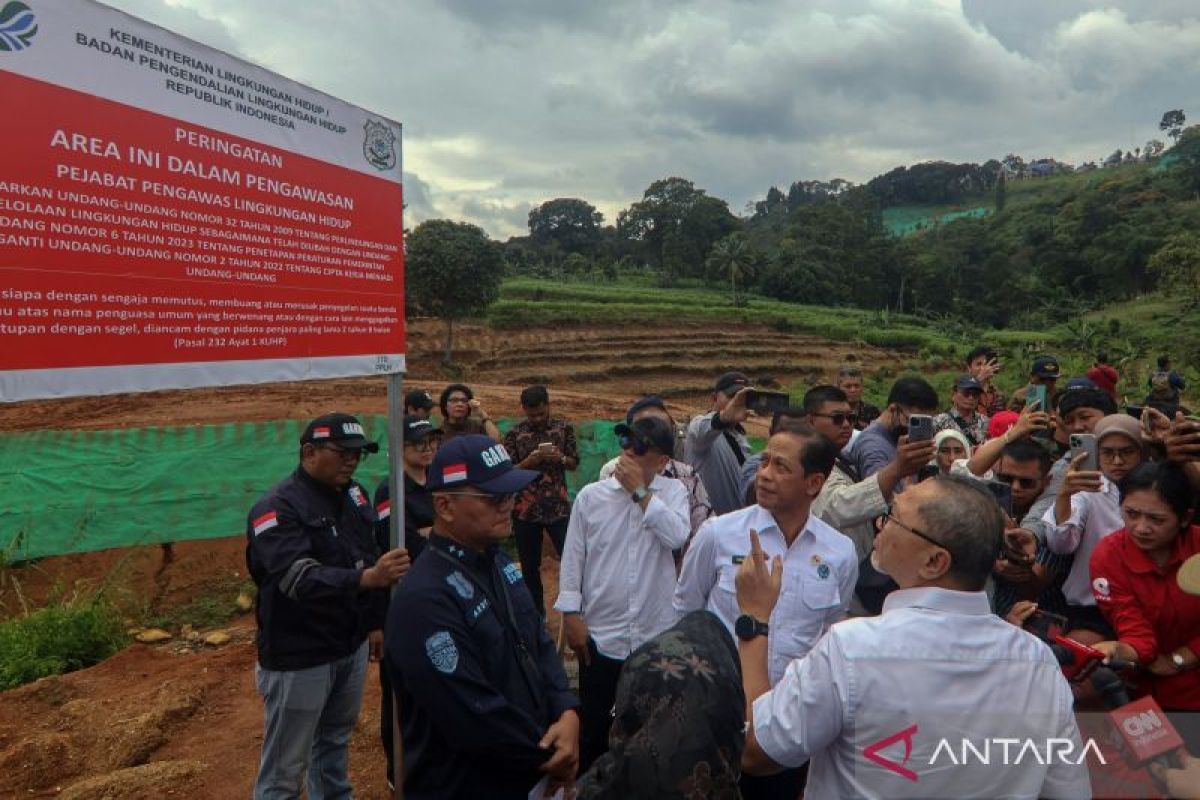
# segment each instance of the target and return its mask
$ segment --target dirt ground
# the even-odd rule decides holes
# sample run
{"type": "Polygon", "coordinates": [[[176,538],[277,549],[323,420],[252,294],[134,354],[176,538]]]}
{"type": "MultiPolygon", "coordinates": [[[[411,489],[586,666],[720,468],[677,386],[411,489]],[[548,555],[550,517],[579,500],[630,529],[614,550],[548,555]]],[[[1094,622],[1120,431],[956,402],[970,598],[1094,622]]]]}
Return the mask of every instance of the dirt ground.
{"type": "MultiPolygon", "coordinates": [[[[253,686],[253,614],[243,614],[226,627],[231,641],[216,648],[190,642],[176,630],[174,639],[158,645],[133,644],[94,668],[39,681],[0,695],[0,798],[157,798],[165,796],[227,798],[247,796],[255,773],[262,733],[261,704],[253,686]]],[[[467,380],[491,415],[518,416],[520,388],[536,381],[549,385],[554,412],[575,420],[620,417],[636,395],[653,391],[669,397],[672,410],[680,419],[704,409],[712,379],[727,369],[742,369],[763,386],[830,380],[841,363],[854,360],[869,368],[898,368],[898,357],[884,351],[750,327],[714,331],[697,326],[632,329],[612,327],[506,331],[464,325],[458,332],[454,372],[439,365],[441,327],[420,321],[409,328],[409,384],[437,392],[451,379],[467,380]]],[[[312,417],[335,408],[368,413],[386,413],[386,384],[381,378],[365,378],[19,403],[0,406],[0,433],[54,429],[100,429],[312,417]]],[[[246,580],[243,539],[231,538],[49,558],[30,566],[4,569],[0,589],[0,615],[9,616],[43,604],[54,592],[88,592],[103,584],[127,608],[165,612],[198,598],[226,594],[232,605],[238,584],[246,580]]],[[[376,668],[372,665],[362,714],[352,743],[351,770],[358,797],[386,797],[378,729],[379,694],[376,668]]],[[[557,594],[557,562],[547,541],[542,569],[547,599],[557,594]]],[[[547,625],[557,635],[558,617],[552,613],[547,625]]],[[[755,422],[750,432],[765,434],[765,422],[755,422]]]]}

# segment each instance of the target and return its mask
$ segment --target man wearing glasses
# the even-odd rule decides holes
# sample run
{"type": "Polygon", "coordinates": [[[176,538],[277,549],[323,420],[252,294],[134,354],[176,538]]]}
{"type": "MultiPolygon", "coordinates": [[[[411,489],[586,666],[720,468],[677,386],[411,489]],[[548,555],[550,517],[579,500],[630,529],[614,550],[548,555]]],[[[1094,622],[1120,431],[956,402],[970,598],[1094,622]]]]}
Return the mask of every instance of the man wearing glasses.
{"type": "Polygon", "coordinates": [[[258,664],[256,670],[257,687],[264,700],[265,727],[259,770],[253,793],[255,799],[299,798],[306,771],[309,798],[349,797],[348,744],[359,713],[368,658],[377,661],[382,654],[384,592],[407,572],[410,558],[402,547],[380,555],[373,538],[376,513],[364,488],[351,478],[366,454],[378,452],[378,445],[368,440],[358,418],[335,412],[310,421],[300,440],[300,466],[252,507],[247,524],[247,565],[258,588],[256,607],[258,664]]]}
{"type": "Polygon", "coordinates": [[[834,385],[816,386],[807,392],[803,402],[808,423],[834,445],[838,452],[834,467],[812,507],[813,514],[851,539],[855,545],[857,557],[861,562],[871,551],[875,535],[874,521],[883,514],[891,501],[896,488],[903,479],[916,474],[933,457],[933,441],[905,442],[898,444],[896,457],[881,470],[866,478],[861,477],[856,468],[842,454],[853,432],[856,418],[846,394],[834,385]]]}
{"type": "MultiPolygon", "coordinates": [[[[873,562],[900,585],[886,599],[882,616],[849,620],[834,626],[805,657],[791,661],[782,679],[771,685],[768,653],[777,628],[753,625],[739,645],[749,724],[742,764],[748,774],[765,775],[811,762],[805,797],[1090,798],[1091,792],[1083,746],[1073,713],[1071,690],[1047,644],[992,615],[984,588],[1003,535],[1004,516],[990,493],[971,479],[951,476],[924,481],[898,495],[875,542],[873,562]],[[1005,759],[992,747],[990,759],[949,761],[945,748],[985,747],[996,741],[1030,742],[1044,752],[1051,740],[1070,746],[1071,758],[1005,759]]],[[[736,576],[737,600],[743,613],[759,621],[770,618],[794,567],[776,556],[771,564],[758,537],[752,535],[751,550],[736,576]]]]}
{"type": "Polygon", "coordinates": [[[409,798],[525,798],[544,775],[556,786],[572,784],[577,770],[579,729],[578,701],[569,689],[564,671],[518,567],[498,546],[511,535],[514,499],[539,473],[515,468],[504,446],[481,434],[464,434],[442,444],[429,467],[426,487],[432,494],[435,519],[425,551],[395,593],[388,613],[385,664],[398,700],[404,756],[404,795],[409,798]]]}

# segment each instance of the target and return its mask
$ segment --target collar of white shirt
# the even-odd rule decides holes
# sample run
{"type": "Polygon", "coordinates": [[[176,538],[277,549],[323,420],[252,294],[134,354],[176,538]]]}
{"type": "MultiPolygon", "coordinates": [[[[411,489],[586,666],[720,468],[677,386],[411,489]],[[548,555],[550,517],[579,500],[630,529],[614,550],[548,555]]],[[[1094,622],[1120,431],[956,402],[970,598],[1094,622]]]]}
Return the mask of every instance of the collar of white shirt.
{"type": "Polygon", "coordinates": [[[990,615],[991,611],[988,599],[985,591],[973,592],[947,589],[939,587],[920,587],[916,588],[895,590],[886,597],[883,607],[883,613],[904,608],[921,608],[952,613],[982,615],[990,615]]]}
{"type": "MultiPolygon", "coordinates": [[[[746,520],[747,530],[755,530],[760,536],[767,531],[774,531],[780,538],[784,538],[783,532],[772,513],[758,505],[750,506],[751,513],[746,520]]],[[[807,534],[817,541],[831,535],[841,536],[842,534],[817,517],[810,513],[795,542],[800,540],[807,534]]]]}

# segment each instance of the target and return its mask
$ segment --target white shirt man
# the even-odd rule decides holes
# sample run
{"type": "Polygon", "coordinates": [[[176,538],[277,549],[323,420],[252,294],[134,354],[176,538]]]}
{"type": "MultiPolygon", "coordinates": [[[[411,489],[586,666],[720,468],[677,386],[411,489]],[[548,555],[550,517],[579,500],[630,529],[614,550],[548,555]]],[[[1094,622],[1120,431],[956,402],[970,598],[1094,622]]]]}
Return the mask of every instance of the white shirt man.
{"type": "MultiPolygon", "coordinates": [[[[806,657],[790,663],[783,678],[771,689],[767,673],[767,643],[756,629],[742,636],[739,645],[750,725],[742,767],[752,775],[811,762],[805,797],[1090,798],[1087,758],[1099,751],[1083,747],[1073,713],[1071,692],[1051,651],[1042,641],[992,615],[983,587],[1001,543],[1004,520],[988,491],[963,478],[946,477],[920,483],[899,495],[874,545],[874,559],[902,587],[887,597],[881,617],[852,619],[835,626],[806,657]]],[[[756,537],[751,555],[737,577],[739,603],[746,614],[760,619],[770,614],[788,571],[778,560],[768,566],[756,537]]]]}
{"type": "Polygon", "coordinates": [[[563,552],[556,609],[563,613],[564,634],[579,663],[579,689],[582,702],[580,770],[584,770],[606,750],[613,703],[622,666],[633,650],[672,625],[675,620],[671,600],[676,572],[672,551],[682,547],[690,534],[688,491],[680,481],[660,474],[673,455],[675,439],[673,427],[659,416],[646,416],[614,428],[623,448],[613,477],[584,487],[573,504],[563,552]]]}
{"type": "Polygon", "coordinates": [[[757,531],[764,551],[770,556],[779,555],[785,565],[785,586],[770,620],[769,671],[772,684],[781,678],[789,662],[806,654],[829,627],[844,618],[857,581],[858,561],[852,541],[811,514],[790,547],[772,514],[758,504],[708,521],[693,540],[686,555],[673,602],[678,616],[703,607],[719,617],[733,636],[735,623],[739,615],[734,578],[740,563],[750,553],[750,530],[757,531]]]}
{"type": "Polygon", "coordinates": [[[806,653],[829,626],[843,618],[857,578],[858,562],[852,541],[809,513],[813,500],[819,494],[836,458],[836,447],[801,419],[783,418],[763,453],[763,460],[755,482],[757,504],[708,521],[693,540],[685,557],[673,604],[679,616],[704,607],[720,617],[732,634],[739,613],[734,582],[737,567],[749,552],[751,530],[758,532],[765,549],[790,565],[783,597],[771,621],[778,633],[771,641],[770,668],[774,680],[780,678],[789,661],[806,653]]]}
{"type": "Polygon", "coordinates": [[[688,496],[682,482],[657,474],[649,484],[651,496],[644,512],[615,477],[584,486],[573,504],[560,570],[559,594],[554,607],[562,613],[582,613],[598,652],[610,658],[622,660],[643,643],[672,625],[677,620],[671,604],[675,574],[672,550],[683,546],[690,530],[688,496]]]}

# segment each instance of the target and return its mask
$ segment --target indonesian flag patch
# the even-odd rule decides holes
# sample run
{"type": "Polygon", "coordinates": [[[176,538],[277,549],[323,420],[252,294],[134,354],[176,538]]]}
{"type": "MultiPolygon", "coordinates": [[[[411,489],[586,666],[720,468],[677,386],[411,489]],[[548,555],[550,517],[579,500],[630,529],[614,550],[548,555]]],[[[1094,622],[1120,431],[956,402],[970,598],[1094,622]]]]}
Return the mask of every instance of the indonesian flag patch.
{"type": "Polygon", "coordinates": [[[464,462],[444,467],[443,472],[443,483],[447,484],[462,481],[467,479],[467,466],[464,462]]]}
{"type": "Polygon", "coordinates": [[[312,437],[313,439],[324,438],[329,438],[331,434],[331,429],[327,426],[313,428],[312,437]]]}
{"type": "Polygon", "coordinates": [[[278,525],[277,512],[271,511],[253,520],[252,525],[253,531],[256,536],[278,525]]]}
{"type": "Polygon", "coordinates": [[[376,509],[378,518],[382,520],[390,518],[390,500],[384,500],[377,505],[376,509]]]}

